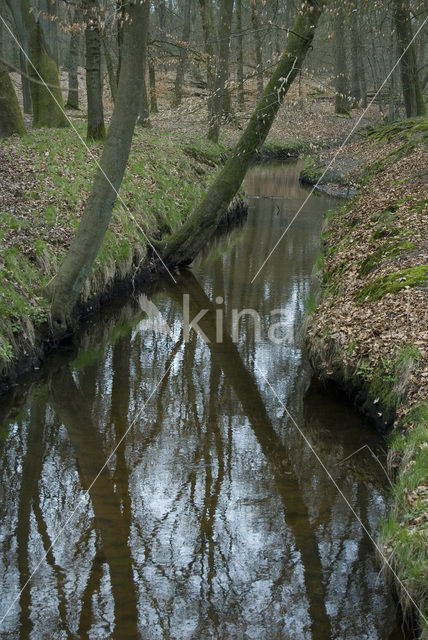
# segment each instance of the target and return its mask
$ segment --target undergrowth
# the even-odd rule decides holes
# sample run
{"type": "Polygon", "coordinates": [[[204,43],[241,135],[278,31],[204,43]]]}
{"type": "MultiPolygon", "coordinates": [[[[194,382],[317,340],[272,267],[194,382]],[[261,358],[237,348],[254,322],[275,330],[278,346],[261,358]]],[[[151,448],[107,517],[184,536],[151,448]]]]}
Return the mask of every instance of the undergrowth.
{"type": "MultiPolygon", "coordinates": [[[[31,342],[34,337],[34,327],[47,320],[48,302],[43,296],[43,289],[53,277],[76,229],[97,168],[96,160],[100,158],[102,145],[90,142],[88,151],[71,129],[56,130],[38,129],[20,139],[14,137],[1,143],[6,149],[9,144],[20,159],[23,182],[27,166],[33,170],[34,186],[20,194],[11,210],[0,211],[0,331],[0,367],[4,368],[13,357],[17,334],[21,334],[31,342]]],[[[220,163],[224,160],[226,148],[203,139],[189,139],[187,135],[137,127],[125,175],[113,213],[112,219],[84,292],[87,298],[100,292],[116,278],[122,278],[129,274],[145,255],[148,238],[157,238],[179,226],[202,196],[220,163]]],[[[85,138],[85,122],[76,122],[75,126],[81,136],[85,138]]]]}

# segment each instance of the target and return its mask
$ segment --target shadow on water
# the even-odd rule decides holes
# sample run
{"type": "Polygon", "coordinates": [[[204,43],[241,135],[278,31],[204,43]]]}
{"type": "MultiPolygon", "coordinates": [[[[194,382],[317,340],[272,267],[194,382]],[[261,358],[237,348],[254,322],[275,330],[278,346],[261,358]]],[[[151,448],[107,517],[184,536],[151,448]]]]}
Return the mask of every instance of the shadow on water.
{"type": "Polygon", "coordinates": [[[310,371],[302,353],[300,331],[313,263],[317,254],[322,215],[332,203],[325,197],[312,198],[252,286],[249,282],[307,194],[298,184],[298,165],[253,168],[245,182],[252,206],[246,226],[216,240],[191,269],[180,272],[176,286],[164,281],[154,292],[136,292],[134,300],[122,301],[99,321],[85,326],[72,345],[51,359],[39,378],[4,399],[1,456],[0,638],[78,638],[209,639],[356,639],[400,638],[392,602],[375,557],[373,546],[283,408],[288,409],[372,536],[386,508],[386,479],[382,469],[382,439],[339,395],[310,380],[310,371]],[[197,315],[204,310],[198,325],[209,342],[184,327],[183,314],[197,315]],[[232,310],[254,309],[258,316],[244,313],[235,332],[232,310]]]}

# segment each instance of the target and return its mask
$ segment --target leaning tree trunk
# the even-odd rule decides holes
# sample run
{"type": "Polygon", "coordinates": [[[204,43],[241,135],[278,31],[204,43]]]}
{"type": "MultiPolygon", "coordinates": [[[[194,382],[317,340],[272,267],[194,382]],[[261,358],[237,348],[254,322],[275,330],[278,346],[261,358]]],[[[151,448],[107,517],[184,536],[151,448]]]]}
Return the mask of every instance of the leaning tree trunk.
{"type": "Polygon", "coordinates": [[[219,54],[217,64],[217,70],[215,84],[215,89],[212,104],[213,113],[211,119],[207,136],[209,140],[218,143],[220,132],[220,123],[223,111],[223,105],[226,81],[228,76],[230,43],[231,25],[233,9],[233,0],[222,0],[220,8],[219,43],[219,54]]]}
{"type": "Polygon", "coordinates": [[[6,0],[13,17],[21,45],[25,53],[30,59],[28,65],[33,113],[33,127],[68,127],[69,123],[63,111],[63,102],[59,80],[58,68],[48,48],[40,25],[36,20],[28,0],[6,0]]]}
{"type": "Polygon", "coordinates": [[[180,229],[165,242],[157,243],[165,265],[170,267],[191,262],[214,232],[218,224],[241,185],[247,170],[255,154],[264,142],[282,102],[301,66],[314,37],[315,30],[321,12],[317,0],[308,0],[298,15],[292,30],[289,35],[287,46],[244,132],[221,172],[203,199],[180,229]]]}
{"type": "Polygon", "coordinates": [[[412,29],[409,9],[405,0],[394,0],[394,13],[396,34],[399,54],[402,55],[400,65],[403,95],[407,117],[420,116],[425,115],[426,111],[418,73],[415,48],[412,42],[412,29]]]}
{"type": "Polygon", "coordinates": [[[102,84],[101,61],[101,45],[100,30],[98,22],[98,0],[86,0],[85,4],[87,24],[85,31],[86,51],[86,81],[88,109],[87,140],[99,140],[105,138],[104,112],[102,95],[103,89],[102,84]]]}
{"type": "Polygon", "coordinates": [[[129,20],[124,24],[123,60],[119,83],[117,99],[100,163],[79,227],[62,264],[50,288],[51,304],[51,319],[54,332],[61,332],[70,326],[72,314],[80,295],[83,286],[101,245],[111,217],[113,208],[122,180],[128,158],[139,107],[142,79],[141,52],[141,34],[145,27],[144,18],[149,0],[142,2],[136,0],[134,4],[128,6],[129,20]]]}
{"type": "Polygon", "coordinates": [[[78,110],[79,107],[78,69],[81,38],[81,27],[82,17],[80,8],[76,6],[70,39],[68,73],[68,95],[66,105],[67,108],[78,110]]]}
{"type": "Polygon", "coordinates": [[[335,114],[348,114],[350,109],[348,86],[348,78],[344,32],[344,24],[343,7],[339,7],[335,20],[335,34],[334,45],[335,67],[335,114]]]}
{"type": "Polygon", "coordinates": [[[190,40],[191,7],[191,0],[185,0],[184,7],[184,22],[182,38],[182,42],[180,46],[179,62],[178,63],[174,88],[174,94],[172,106],[176,107],[180,105],[182,101],[184,76],[188,55],[188,44],[190,40]]]}
{"type": "Polygon", "coordinates": [[[0,58],[0,138],[5,138],[14,134],[23,135],[26,131],[24,120],[13,85],[8,72],[2,60],[0,58]]]}

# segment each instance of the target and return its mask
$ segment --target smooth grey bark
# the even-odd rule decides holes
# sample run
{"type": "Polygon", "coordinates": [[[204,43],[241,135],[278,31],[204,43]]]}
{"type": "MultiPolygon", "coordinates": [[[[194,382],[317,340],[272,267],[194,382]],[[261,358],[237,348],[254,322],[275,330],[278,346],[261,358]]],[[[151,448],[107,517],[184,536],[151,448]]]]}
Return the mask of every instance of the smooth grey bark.
{"type": "Polygon", "coordinates": [[[151,113],[158,113],[157,93],[156,86],[156,73],[154,61],[149,55],[148,58],[149,77],[150,97],[150,109],[151,113]]]}
{"type": "Polygon", "coordinates": [[[0,58],[0,138],[5,138],[14,134],[23,135],[26,131],[25,124],[14,88],[8,72],[2,60],[0,58]]]}
{"type": "Polygon", "coordinates": [[[212,115],[207,136],[210,141],[218,142],[220,133],[220,124],[222,115],[226,81],[228,76],[231,25],[233,10],[233,0],[221,0],[220,8],[219,41],[219,52],[217,64],[214,94],[212,102],[212,115]]]}
{"type": "Polygon", "coordinates": [[[120,75],[117,99],[100,162],[82,218],[69,250],[49,290],[51,301],[51,320],[54,333],[61,332],[71,325],[71,318],[84,284],[98,252],[111,218],[113,208],[123,177],[130,150],[135,125],[138,114],[143,74],[141,63],[141,35],[147,27],[144,20],[150,0],[138,1],[127,8],[131,18],[124,25],[123,62],[120,75]]]}
{"type": "Polygon", "coordinates": [[[238,103],[240,107],[244,107],[245,103],[244,80],[243,44],[242,17],[242,0],[235,0],[237,39],[237,74],[238,96],[238,103]]]}
{"type": "Polygon", "coordinates": [[[103,93],[101,66],[101,43],[100,30],[98,22],[98,0],[85,0],[86,19],[87,25],[85,31],[86,53],[86,82],[88,109],[87,140],[99,140],[105,138],[104,112],[102,92],[103,93]]]}
{"type": "Polygon", "coordinates": [[[351,40],[351,80],[350,95],[352,99],[353,106],[358,106],[361,101],[361,91],[360,68],[361,60],[360,39],[358,31],[358,24],[356,19],[351,15],[351,26],[350,30],[351,40]]]}
{"type": "Polygon", "coordinates": [[[214,20],[211,0],[199,0],[200,14],[202,23],[204,38],[204,45],[206,57],[206,70],[207,78],[208,100],[208,111],[209,121],[213,116],[213,101],[215,82],[215,74],[213,66],[215,60],[216,40],[214,28],[214,20]]]}
{"type": "Polygon", "coordinates": [[[202,200],[179,230],[168,239],[157,244],[165,265],[170,267],[182,264],[189,264],[212,235],[241,185],[251,161],[264,142],[283,100],[300,68],[312,42],[321,11],[316,0],[308,0],[303,9],[299,12],[292,30],[289,35],[286,48],[245,130],[222,170],[202,200]],[[277,99],[273,100],[274,95],[277,99]]]}
{"type": "Polygon", "coordinates": [[[181,44],[174,88],[174,95],[172,103],[173,108],[181,105],[183,94],[183,87],[184,77],[188,56],[188,46],[190,39],[191,17],[191,0],[185,0],[184,5],[184,20],[182,38],[181,44]]]}
{"type": "Polygon", "coordinates": [[[21,74],[21,81],[23,100],[23,112],[28,115],[32,115],[32,109],[31,90],[29,73],[27,61],[24,55],[20,49],[19,53],[21,74]]]}
{"type": "Polygon", "coordinates": [[[108,44],[106,41],[106,36],[104,32],[101,38],[107,70],[111,95],[113,103],[115,103],[117,95],[117,79],[116,75],[114,71],[113,61],[110,52],[108,44]]]}
{"type": "Polygon", "coordinates": [[[70,39],[69,53],[68,70],[68,95],[66,105],[67,108],[78,110],[79,106],[78,68],[81,42],[82,38],[81,37],[80,24],[82,21],[82,14],[78,5],[75,10],[72,29],[70,39]]]}
{"type": "Polygon", "coordinates": [[[260,8],[256,0],[251,0],[251,19],[254,37],[255,47],[256,66],[257,88],[258,99],[260,98],[263,92],[263,86],[264,82],[263,75],[263,58],[261,34],[260,8]]]}
{"type": "Polygon", "coordinates": [[[401,57],[400,67],[402,84],[403,95],[407,117],[420,116],[425,115],[426,111],[424,100],[419,78],[415,49],[412,39],[413,36],[409,9],[406,0],[394,0],[394,9],[395,27],[398,46],[398,51],[401,57]]]}
{"type": "Polygon", "coordinates": [[[28,65],[30,80],[30,85],[33,113],[33,127],[68,127],[69,123],[63,112],[63,101],[59,81],[58,68],[47,46],[41,26],[36,20],[30,6],[29,0],[5,0],[12,14],[22,48],[33,63],[28,65]]]}
{"type": "Polygon", "coordinates": [[[140,62],[142,69],[141,91],[139,103],[139,114],[137,122],[140,125],[147,128],[151,126],[149,117],[150,113],[148,92],[147,89],[146,76],[148,57],[148,38],[150,14],[150,3],[144,4],[143,27],[140,33],[140,45],[141,49],[140,62]]]}
{"type": "Polygon", "coordinates": [[[116,0],[116,9],[117,31],[117,39],[118,57],[118,61],[116,73],[116,82],[119,86],[119,80],[122,62],[122,55],[123,35],[125,12],[125,7],[122,2],[122,0],[116,0]]]}
{"type": "Polygon", "coordinates": [[[339,7],[334,21],[335,27],[334,49],[335,65],[335,114],[348,114],[350,106],[349,100],[348,77],[345,42],[344,29],[344,23],[343,8],[339,7]]]}

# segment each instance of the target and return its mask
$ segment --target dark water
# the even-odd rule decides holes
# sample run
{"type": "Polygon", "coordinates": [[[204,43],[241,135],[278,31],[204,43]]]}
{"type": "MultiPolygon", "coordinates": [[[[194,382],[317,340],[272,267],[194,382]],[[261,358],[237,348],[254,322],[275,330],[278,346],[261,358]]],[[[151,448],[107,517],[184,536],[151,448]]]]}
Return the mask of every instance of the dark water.
{"type": "Polygon", "coordinates": [[[275,199],[252,198],[248,224],[216,242],[192,269],[176,274],[177,284],[167,280],[148,296],[137,291],[132,300],[119,302],[103,319],[87,326],[73,343],[52,358],[39,376],[1,400],[0,638],[25,638],[264,639],[400,639],[393,604],[375,558],[374,547],[349,506],[373,536],[386,507],[386,479],[367,447],[347,460],[348,456],[364,445],[382,456],[382,440],[340,395],[310,381],[310,371],[301,350],[301,329],[313,262],[318,252],[322,214],[332,203],[325,195],[312,198],[254,283],[248,283],[306,195],[297,182],[298,166],[253,168],[245,184],[249,195],[275,195],[275,199]],[[209,343],[191,330],[188,336],[182,316],[193,316],[206,309],[198,325],[209,343]],[[237,327],[236,313],[249,308],[237,327]]]}

